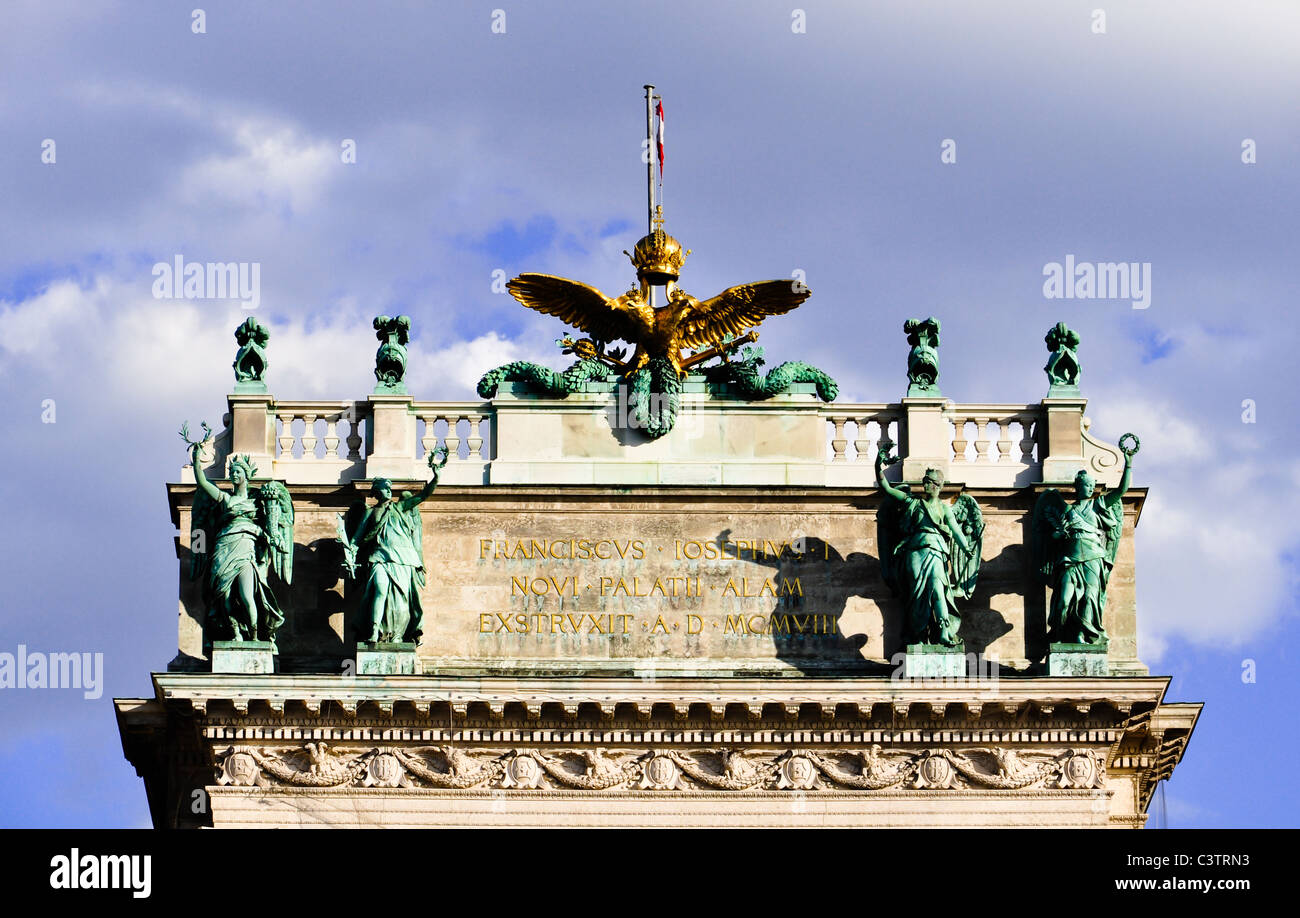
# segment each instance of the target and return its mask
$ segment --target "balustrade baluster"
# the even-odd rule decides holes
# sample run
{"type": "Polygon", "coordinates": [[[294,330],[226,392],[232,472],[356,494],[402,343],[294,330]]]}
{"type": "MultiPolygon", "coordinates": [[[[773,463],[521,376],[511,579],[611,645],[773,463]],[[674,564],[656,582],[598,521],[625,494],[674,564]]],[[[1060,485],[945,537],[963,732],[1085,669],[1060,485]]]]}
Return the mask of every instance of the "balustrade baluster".
{"type": "Polygon", "coordinates": [[[469,452],[468,459],[473,460],[481,458],[481,450],[483,442],[481,431],[482,416],[477,414],[468,414],[469,427],[467,440],[469,452]]]}
{"type": "Polygon", "coordinates": [[[361,459],[360,451],[363,439],[360,430],[360,415],[354,408],[349,415],[349,432],[346,441],[348,452],[346,457],[347,461],[357,461],[361,459]]]}
{"type": "Polygon", "coordinates": [[[295,440],[296,439],[292,432],[292,426],[295,416],[291,413],[277,415],[281,422],[281,430],[277,440],[280,451],[280,459],[291,459],[295,440]]]}
{"type": "Polygon", "coordinates": [[[437,447],[437,439],[435,431],[435,424],[439,417],[435,412],[431,414],[423,414],[418,417],[425,422],[425,433],[421,440],[421,445],[423,450],[422,457],[426,457],[437,447]]]}
{"type": "Polygon", "coordinates": [[[989,419],[985,417],[976,417],[974,421],[976,430],[975,435],[975,448],[976,454],[975,463],[986,464],[990,461],[988,456],[990,441],[988,431],[989,419]]]}
{"type": "Polygon", "coordinates": [[[338,449],[340,440],[337,434],[337,423],[341,416],[341,413],[338,413],[326,416],[326,429],[324,437],[325,451],[325,458],[328,459],[338,458],[338,449]]]}
{"type": "Polygon", "coordinates": [[[1033,454],[1036,444],[1036,421],[1033,415],[1022,415],[1018,417],[1022,430],[1022,438],[1019,444],[1022,455],[1021,461],[1027,463],[1033,463],[1034,459],[1033,454]]]}
{"type": "Polygon", "coordinates": [[[997,440],[998,462],[1008,462],[1012,461],[1011,453],[1012,443],[1009,432],[1009,426],[1013,418],[1000,418],[996,421],[999,427],[999,439],[997,440]]]}
{"type": "Polygon", "coordinates": [[[834,432],[832,442],[833,455],[832,462],[847,462],[845,453],[847,442],[843,434],[843,427],[847,419],[843,417],[832,417],[831,420],[834,426],[834,432]]]}
{"type": "Polygon", "coordinates": [[[447,434],[444,440],[449,461],[455,459],[459,459],[459,450],[460,438],[457,433],[458,424],[460,420],[465,418],[465,415],[452,416],[448,414],[448,427],[447,434]]]}
{"type": "Polygon", "coordinates": [[[314,427],[315,422],[319,415],[315,414],[304,414],[304,431],[301,438],[302,446],[302,459],[315,459],[315,447],[317,440],[314,427]]]}
{"type": "Polygon", "coordinates": [[[871,443],[869,437],[868,426],[870,422],[870,417],[860,417],[855,419],[856,437],[853,443],[855,454],[855,462],[870,461],[871,443]]]}
{"type": "Polygon", "coordinates": [[[954,438],[952,442],[953,456],[953,462],[957,463],[967,461],[965,453],[969,441],[965,438],[965,428],[966,420],[962,418],[957,418],[954,422],[954,438]]]}

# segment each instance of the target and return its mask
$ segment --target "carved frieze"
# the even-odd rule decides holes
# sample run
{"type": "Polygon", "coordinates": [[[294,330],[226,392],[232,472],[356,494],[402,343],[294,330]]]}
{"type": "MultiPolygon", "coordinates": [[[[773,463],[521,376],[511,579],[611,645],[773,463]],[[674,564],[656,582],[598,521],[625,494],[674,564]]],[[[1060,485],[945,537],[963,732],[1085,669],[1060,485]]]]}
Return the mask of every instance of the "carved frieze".
{"type": "Polygon", "coordinates": [[[450,746],[329,749],[325,743],[309,743],[302,747],[278,749],[232,745],[217,755],[216,781],[224,786],[389,787],[449,789],[583,790],[588,791],[637,790],[813,791],[821,789],[871,791],[903,789],[940,791],[966,789],[1019,790],[1033,788],[1088,789],[1104,786],[1105,760],[1093,750],[1025,751],[1001,747],[890,749],[875,744],[863,750],[794,748],[781,751],[698,749],[607,750],[603,748],[513,749],[466,749],[450,746]]]}

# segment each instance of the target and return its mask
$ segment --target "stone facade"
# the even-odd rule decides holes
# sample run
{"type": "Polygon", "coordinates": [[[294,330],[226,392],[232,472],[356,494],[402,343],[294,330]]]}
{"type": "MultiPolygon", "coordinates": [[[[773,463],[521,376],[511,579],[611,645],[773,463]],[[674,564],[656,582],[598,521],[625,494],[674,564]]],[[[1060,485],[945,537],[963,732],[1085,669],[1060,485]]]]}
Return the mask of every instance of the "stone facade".
{"type": "Polygon", "coordinates": [[[1169,774],[1194,726],[1200,705],[1165,703],[1168,678],[954,680],[856,679],[596,679],[284,676],[254,680],[240,675],[157,674],[155,699],[117,702],[125,749],[147,781],[155,813],[179,825],[607,825],[924,826],[967,825],[1140,826],[1156,782],[1169,774]],[[198,786],[205,787],[211,810],[186,811],[198,786]]]}
{"type": "Polygon", "coordinates": [[[126,754],[144,778],[156,825],[977,825],[1141,826],[1154,788],[1180,758],[1201,706],[1165,702],[1168,678],[1150,676],[1138,655],[1134,535],[1146,495],[1139,486],[1124,496],[1124,535],[1108,591],[1106,675],[1049,676],[1045,621],[1049,598],[1027,556],[1029,519],[1038,493],[1086,468],[1107,486],[1119,481],[1119,452],[1089,435],[1083,399],[1049,399],[1038,405],[958,405],[943,399],[907,399],[896,405],[822,405],[803,392],[748,404],[719,391],[688,391],[678,426],[653,444],[619,428],[617,394],[608,386],[568,400],[543,400],[508,391],[489,403],[422,403],[405,396],[374,396],[364,402],[279,402],[271,396],[232,395],[227,427],[206,454],[210,477],[221,478],[232,453],[246,452],[289,487],[294,502],[296,551],[276,674],[214,673],[204,647],[201,590],[188,577],[193,476],[184,473],[168,490],[180,559],[179,653],[149,698],[116,701],[126,754]],[[978,502],[986,524],[979,587],[961,609],[966,671],[961,678],[906,678],[898,603],[880,576],[871,457],[885,437],[897,441],[904,480],[933,465],[978,502]],[[425,624],[413,675],[359,673],[352,617],[358,588],[341,577],[336,516],[366,497],[372,477],[393,477],[395,492],[422,487],[423,456],[439,445],[453,454],[433,497],[421,506],[425,624]]]}

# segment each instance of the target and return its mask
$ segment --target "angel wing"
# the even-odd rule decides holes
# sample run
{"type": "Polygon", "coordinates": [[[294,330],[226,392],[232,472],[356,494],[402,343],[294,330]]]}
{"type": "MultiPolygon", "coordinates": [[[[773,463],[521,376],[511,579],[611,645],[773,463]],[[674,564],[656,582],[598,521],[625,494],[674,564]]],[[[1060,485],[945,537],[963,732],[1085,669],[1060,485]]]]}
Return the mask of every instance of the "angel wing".
{"type": "Polygon", "coordinates": [[[954,542],[951,558],[953,592],[958,598],[968,599],[974,592],[981,564],[982,542],[985,525],[977,501],[970,495],[963,492],[957,496],[952,506],[952,514],[970,547],[967,551],[954,542]]]}
{"type": "Polygon", "coordinates": [[[1057,553],[1054,543],[1054,535],[1061,530],[1064,516],[1068,508],[1064,498],[1057,489],[1049,488],[1040,494],[1035,504],[1031,521],[1030,539],[1033,565],[1036,574],[1042,583],[1050,584],[1053,569],[1057,561],[1057,553]]]}
{"type": "MultiPolygon", "coordinates": [[[[898,593],[900,588],[898,562],[895,556],[896,549],[903,540],[902,524],[906,503],[887,496],[877,512],[877,541],[882,577],[893,593],[898,593]]],[[[897,487],[910,496],[910,485],[903,483],[897,487]]]]}
{"type": "Polygon", "coordinates": [[[206,584],[205,575],[209,567],[211,551],[215,548],[216,540],[219,533],[220,504],[209,496],[202,488],[196,490],[191,512],[191,555],[190,576],[192,580],[201,580],[206,584]]]}
{"type": "Polygon", "coordinates": [[[258,494],[259,520],[266,534],[266,550],[270,568],[285,584],[291,584],[293,568],[294,530],[294,511],[291,497],[286,487],[279,481],[271,480],[261,487],[258,494]]]}
{"type": "Polygon", "coordinates": [[[513,297],[524,306],[547,315],[556,316],[566,323],[587,333],[597,340],[605,342],[618,339],[636,343],[653,329],[653,310],[641,301],[635,290],[615,299],[610,298],[594,287],[564,278],[536,273],[524,273],[507,283],[507,288],[513,297]]]}
{"type": "Polygon", "coordinates": [[[718,342],[726,336],[735,336],[760,323],[768,316],[784,314],[801,305],[811,294],[810,289],[795,280],[770,280],[730,287],[716,296],[704,301],[691,300],[686,314],[678,325],[678,339],[681,347],[699,347],[718,342]]]}

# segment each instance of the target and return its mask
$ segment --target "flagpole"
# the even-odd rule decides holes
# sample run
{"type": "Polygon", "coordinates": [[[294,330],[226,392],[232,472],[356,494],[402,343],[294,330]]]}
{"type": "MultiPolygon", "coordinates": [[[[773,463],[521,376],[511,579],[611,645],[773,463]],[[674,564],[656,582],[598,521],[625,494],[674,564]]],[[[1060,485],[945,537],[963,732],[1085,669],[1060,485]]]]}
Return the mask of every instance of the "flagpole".
{"type": "Polygon", "coordinates": [[[653,114],[653,96],[654,86],[647,83],[644,87],[646,94],[646,139],[648,208],[647,213],[647,234],[653,233],[654,227],[654,207],[655,203],[654,180],[654,157],[653,114]]]}
{"type": "MultiPolygon", "coordinates": [[[[654,172],[653,100],[654,85],[645,83],[644,87],[646,94],[646,145],[648,205],[647,216],[647,235],[653,234],[655,209],[654,172]]],[[[647,287],[648,305],[654,308],[654,286],[647,287]]]]}

